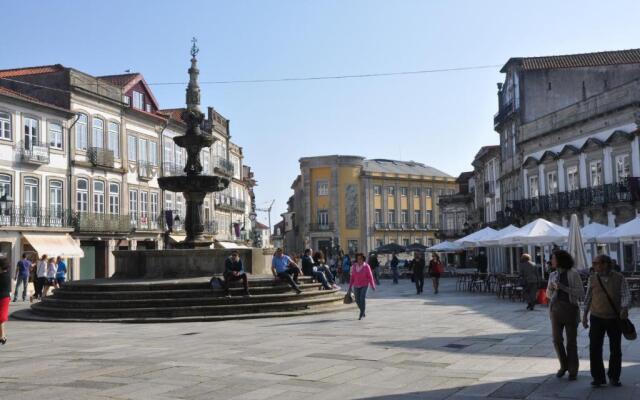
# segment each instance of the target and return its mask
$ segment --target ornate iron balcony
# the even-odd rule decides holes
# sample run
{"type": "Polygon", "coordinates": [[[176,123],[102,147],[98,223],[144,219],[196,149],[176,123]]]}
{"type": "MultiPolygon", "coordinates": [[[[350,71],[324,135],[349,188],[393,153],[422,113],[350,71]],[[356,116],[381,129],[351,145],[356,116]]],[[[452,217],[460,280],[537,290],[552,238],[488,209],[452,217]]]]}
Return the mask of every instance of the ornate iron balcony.
{"type": "Polygon", "coordinates": [[[50,159],[50,147],[48,143],[41,142],[37,141],[25,141],[18,143],[18,152],[20,156],[20,160],[26,163],[37,164],[45,164],[49,163],[50,159]]]}
{"type": "Polygon", "coordinates": [[[156,166],[149,162],[138,162],[137,167],[138,175],[138,179],[148,181],[154,178],[154,170],[156,166]]]}
{"type": "Polygon", "coordinates": [[[126,233],[130,232],[132,228],[131,217],[125,214],[107,214],[83,212],[75,212],[73,218],[74,222],[74,226],[77,232],[87,232],[104,233],[109,232],[126,233]]]}
{"type": "Polygon", "coordinates": [[[89,160],[94,166],[98,166],[112,168],[114,167],[114,155],[113,150],[106,149],[99,147],[90,147],[88,152],[89,160]]]}
{"type": "Polygon", "coordinates": [[[213,164],[214,170],[215,172],[219,172],[229,176],[233,175],[234,171],[234,167],[233,163],[232,163],[226,159],[221,157],[214,157],[213,160],[213,164]]]}
{"type": "Polygon", "coordinates": [[[331,231],[335,228],[333,223],[313,223],[309,225],[310,231],[314,232],[323,231],[331,231]]]}
{"type": "Polygon", "coordinates": [[[63,228],[72,227],[69,211],[58,208],[21,207],[20,207],[13,207],[9,208],[0,208],[0,226],[31,227],[54,228],[63,228]]]}

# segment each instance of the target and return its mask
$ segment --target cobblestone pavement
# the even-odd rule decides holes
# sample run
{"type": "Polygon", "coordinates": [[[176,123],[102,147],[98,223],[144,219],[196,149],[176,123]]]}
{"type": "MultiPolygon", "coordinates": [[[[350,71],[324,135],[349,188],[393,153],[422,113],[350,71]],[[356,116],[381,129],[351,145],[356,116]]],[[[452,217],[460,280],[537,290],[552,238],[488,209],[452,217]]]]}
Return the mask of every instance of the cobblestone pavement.
{"type": "MultiPolygon", "coordinates": [[[[430,290],[417,297],[409,281],[394,286],[387,280],[368,299],[367,318],[358,322],[356,310],[307,317],[200,323],[132,325],[124,324],[42,323],[12,320],[8,324],[9,342],[0,348],[0,396],[1,400],[24,399],[306,399],[468,399],[489,398],[512,399],[640,399],[640,342],[623,342],[623,388],[590,389],[587,332],[581,329],[579,340],[581,367],[578,382],[553,377],[558,365],[553,352],[546,307],[527,312],[522,304],[498,299],[494,295],[458,293],[449,278],[438,296],[430,290]]],[[[640,320],[640,310],[634,309],[631,318],[640,320]]],[[[16,309],[27,305],[17,303],[16,309]]]]}

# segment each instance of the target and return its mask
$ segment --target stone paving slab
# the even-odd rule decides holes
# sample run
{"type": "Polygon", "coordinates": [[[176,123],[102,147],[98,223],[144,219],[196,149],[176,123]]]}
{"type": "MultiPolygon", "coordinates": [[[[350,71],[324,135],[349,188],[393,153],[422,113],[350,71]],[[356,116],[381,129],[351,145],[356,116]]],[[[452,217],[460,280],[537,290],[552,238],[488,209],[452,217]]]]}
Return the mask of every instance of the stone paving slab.
{"type": "MultiPolygon", "coordinates": [[[[640,399],[640,342],[623,342],[623,387],[591,390],[588,366],[588,334],[581,328],[578,343],[582,360],[578,382],[554,378],[557,365],[552,345],[547,310],[543,306],[526,313],[523,304],[499,299],[494,295],[456,292],[453,280],[444,278],[439,296],[430,291],[418,297],[408,280],[394,286],[387,280],[368,299],[367,318],[358,322],[356,308],[328,314],[292,318],[140,325],[119,324],[53,323],[11,320],[7,325],[9,342],[0,348],[0,400],[37,398],[56,399],[109,399],[113,400],[220,399],[248,400],[287,399],[321,400],[326,399],[442,400],[515,399],[542,400],[561,399],[640,399]]],[[[27,307],[26,303],[11,303],[11,312],[27,307]]],[[[640,320],[640,310],[633,309],[632,319],[640,320]]]]}

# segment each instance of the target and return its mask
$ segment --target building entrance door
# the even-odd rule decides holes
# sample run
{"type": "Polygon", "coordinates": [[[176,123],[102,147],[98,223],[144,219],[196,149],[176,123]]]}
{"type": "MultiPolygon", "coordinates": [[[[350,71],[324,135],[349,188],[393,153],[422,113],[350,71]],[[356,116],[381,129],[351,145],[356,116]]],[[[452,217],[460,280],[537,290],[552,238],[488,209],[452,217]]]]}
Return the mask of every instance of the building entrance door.
{"type": "Polygon", "coordinates": [[[95,279],[95,270],[96,250],[95,246],[80,246],[84,252],[84,257],[80,259],[80,279],[95,279]]]}

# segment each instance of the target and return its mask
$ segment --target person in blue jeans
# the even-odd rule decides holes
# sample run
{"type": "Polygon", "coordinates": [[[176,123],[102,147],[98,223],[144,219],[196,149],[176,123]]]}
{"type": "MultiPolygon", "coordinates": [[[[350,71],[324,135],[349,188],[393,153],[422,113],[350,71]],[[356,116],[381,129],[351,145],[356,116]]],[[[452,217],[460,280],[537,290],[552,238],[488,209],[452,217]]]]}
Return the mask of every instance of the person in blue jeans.
{"type": "Polygon", "coordinates": [[[59,255],[57,258],[57,263],[56,280],[59,288],[66,280],[67,268],[67,267],[63,260],[59,255]]]}
{"type": "Polygon", "coordinates": [[[298,285],[298,276],[301,271],[297,264],[287,255],[285,255],[282,248],[278,248],[275,253],[272,260],[272,268],[271,268],[274,278],[287,282],[296,293],[300,295],[301,291],[298,285]]]}
{"type": "Polygon", "coordinates": [[[349,283],[350,279],[350,272],[351,264],[352,266],[351,260],[348,254],[345,254],[342,260],[342,269],[341,282],[344,283],[349,283]]]}
{"type": "Polygon", "coordinates": [[[19,288],[22,286],[22,300],[26,301],[28,282],[29,278],[29,274],[31,267],[31,263],[28,259],[26,253],[23,253],[22,258],[17,264],[16,272],[15,277],[16,281],[16,285],[14,293],[13,302],[17,302],[19,288]]]}

